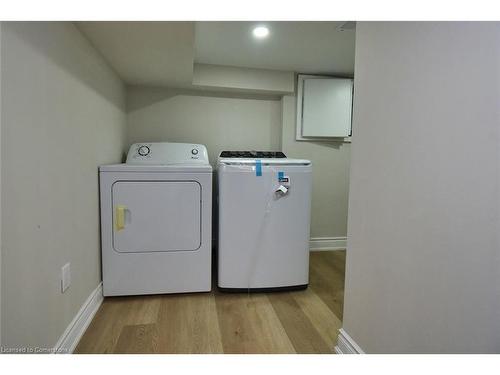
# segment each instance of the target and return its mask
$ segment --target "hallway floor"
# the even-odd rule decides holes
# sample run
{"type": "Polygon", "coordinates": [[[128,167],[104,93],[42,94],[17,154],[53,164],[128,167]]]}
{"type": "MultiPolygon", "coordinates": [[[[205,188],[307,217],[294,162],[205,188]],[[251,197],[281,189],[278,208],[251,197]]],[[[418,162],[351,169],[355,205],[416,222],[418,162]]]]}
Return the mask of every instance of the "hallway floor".
{"type": "Polygon", "coordinates": [[[308,289],[301,291],[274,293],[242,294],[226,294],[215,290],[210,293],[122,297],[106,298],[76,348],[75,353],[300,353],[333,353],[338,330],[341,326],[343,302],[345,260],[345,251],[311,252],[310,265],[310,283],[308,289]]]}

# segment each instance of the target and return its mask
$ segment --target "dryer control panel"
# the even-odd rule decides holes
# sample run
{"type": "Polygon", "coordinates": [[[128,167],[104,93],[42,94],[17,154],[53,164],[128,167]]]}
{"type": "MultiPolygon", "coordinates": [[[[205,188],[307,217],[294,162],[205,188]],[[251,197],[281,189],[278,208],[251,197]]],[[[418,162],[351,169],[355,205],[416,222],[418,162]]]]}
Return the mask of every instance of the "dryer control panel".
{"type": "Polygon", "coordinates": [[[207,149],[204,145],[198,144],[163,142],[159,142],[155,143],[136,143],[130,146],[126,161],[127,164],[169,165],[178,164],[209,164],[207,149]]]}

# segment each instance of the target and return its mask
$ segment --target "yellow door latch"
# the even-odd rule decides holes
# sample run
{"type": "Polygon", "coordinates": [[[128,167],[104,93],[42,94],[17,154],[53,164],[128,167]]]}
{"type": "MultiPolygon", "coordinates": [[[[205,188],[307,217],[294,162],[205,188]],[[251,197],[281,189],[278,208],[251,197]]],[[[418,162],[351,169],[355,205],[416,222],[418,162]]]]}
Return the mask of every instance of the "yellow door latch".
{"type": "Polygon", "coordinates": [[[115,227],[117,231],[119,231],[125,228],[125,212],[127,208],[127,207],[123,205],[119,205],[115,207],[115,227]]]}

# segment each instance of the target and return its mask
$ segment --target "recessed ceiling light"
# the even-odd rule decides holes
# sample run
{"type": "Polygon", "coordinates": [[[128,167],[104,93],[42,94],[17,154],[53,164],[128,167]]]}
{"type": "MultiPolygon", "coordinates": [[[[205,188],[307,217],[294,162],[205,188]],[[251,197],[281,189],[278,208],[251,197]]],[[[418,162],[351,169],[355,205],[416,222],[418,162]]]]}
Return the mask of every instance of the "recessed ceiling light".
{"type": "Polygon", "coordinates": [[[259,39],[261,39],[266,38],[269,34],[269,30],[267,27],[263,26],[258,26],[253,29],[253,36],[259,39]]]}

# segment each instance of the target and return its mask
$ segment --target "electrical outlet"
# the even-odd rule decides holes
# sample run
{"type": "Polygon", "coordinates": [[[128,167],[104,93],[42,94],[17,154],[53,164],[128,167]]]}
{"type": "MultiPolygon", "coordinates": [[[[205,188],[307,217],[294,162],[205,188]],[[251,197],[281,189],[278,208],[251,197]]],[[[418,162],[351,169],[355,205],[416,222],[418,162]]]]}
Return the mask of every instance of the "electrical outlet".
{"type": "Polygon", "coordinates": [[[63,293],[67,290],[71,283],[71,274],[70,263],[66,263],[61,269],[61,292],[63,293]]]}

